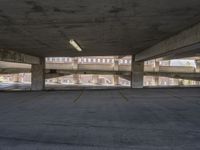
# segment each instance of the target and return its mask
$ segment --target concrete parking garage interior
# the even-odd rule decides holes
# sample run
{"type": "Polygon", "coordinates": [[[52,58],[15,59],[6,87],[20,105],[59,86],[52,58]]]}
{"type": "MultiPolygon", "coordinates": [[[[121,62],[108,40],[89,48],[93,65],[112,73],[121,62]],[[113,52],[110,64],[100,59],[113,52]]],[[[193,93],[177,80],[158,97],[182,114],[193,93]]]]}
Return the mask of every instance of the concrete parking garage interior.
{"type": "Polygon", "coordinates": [[[47,1],[31,0],[0,0],[0,74],[8,73],[12,74],[26,72],[31,73],[31,83],[29,91],[0,91],[0,149],[5,150],[16,149],[95,149],[112,149],[161,150],[200,150],[200,92],[199,87],[170,87],[148,88],[144,87],[144,76],[167,77],[192,80],[199,84],[200,78],[200,0],[184,0],[180,1],[164,0],[102,0],[51,0],[47,1]],[[77,84],[76,88],[69,88],[65,90],[48,90],[45,84],[45,79],[73,74],[74,80],[77,80],[79,74],[100,74],[113,75],[116,83],[120,77],[130,81],[130,86],[125,88],[114,88],[86,89],[77,84]],[[164,60],[181,59],[183,58],[193,59],[196,67],[168,67],[159,66],[159,62],[164,60]],[[95,64],[95,66],[79,63],[79,57],[94,57],[114,57],[112,64],[104,65],[95,64]],[[70,57],[73,61],[67,64],[54,64],[48,63],[47,58],[70,57]],[[119,64],[119,60],[124,58],[129,55],[132,63],[128,66],[119,64]],[[147,66],[144,61],[156,60],[154,67],[147,66]]]}

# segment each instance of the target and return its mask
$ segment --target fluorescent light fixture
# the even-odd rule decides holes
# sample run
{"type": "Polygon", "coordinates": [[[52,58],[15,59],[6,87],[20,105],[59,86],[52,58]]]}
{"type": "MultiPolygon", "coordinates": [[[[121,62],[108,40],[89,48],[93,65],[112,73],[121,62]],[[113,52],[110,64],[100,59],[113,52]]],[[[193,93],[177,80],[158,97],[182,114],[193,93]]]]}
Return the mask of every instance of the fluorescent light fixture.
{"type": "Polygon", "coordinates": [[[78,51],[82,51],[81,47],[80,47],[76,41],[72,39],[70,39],[69,43],[78,51]]]}

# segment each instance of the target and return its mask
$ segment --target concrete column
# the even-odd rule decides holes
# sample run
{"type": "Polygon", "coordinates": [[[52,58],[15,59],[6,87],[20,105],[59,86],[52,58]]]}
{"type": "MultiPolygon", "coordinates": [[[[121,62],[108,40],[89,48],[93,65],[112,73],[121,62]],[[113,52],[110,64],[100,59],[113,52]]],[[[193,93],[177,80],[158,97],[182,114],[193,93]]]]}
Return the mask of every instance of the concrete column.
{"type": "MultiPolygon", "coordinates": [[[[196,67],[196,73],[200,73],[200,59],[196,60],[195,59],[196,67]]],[[[196,85],[200,85],[200,81],[196,81],[196,85]]]]}
{"type": "MultiPolygon", "coordinates": [[[[114,57],[114,61],[113,70],[115,71],[119,71],[119,57],[117,56],[114,57]]],[[[119,76],[117,75],[113,75],[113,85],[119,85],[119,76]]]]}
{"type": "Polygon", "coordinates": [[[56,82],[57,84],[61,84],[62,83],[61,78],[57,77],[56,80],[56,82]]]}
{"type": "Polygon", "coordinates": [[[32,82],[31,85],[31,90],[35,91],[44,90],[45,86],[45,59],[43,58],[41,58],[41,63],[39,64],[32,64],[31,73],[32,71],[31,82],[32,82]]]}
{"type": "Polygon", "coordinates": [[[75,84],[80,84],[80,78],[79,74],[73,74],[74,85],[75,84]]]}
{"type": "Polygon", "coordinates": [[[117,75],[113,75],[113,84],[115,85],[119,85],[119,76],[117,75]]]}
{"type": "Polygon", "coordinates": [[[19,74],[14,74],[13,77],[13,82],[20,82],[20,79],[19,74]]]}
{"type": "Polygon", "coordinates": [[[98,84],[99,76],[97,75],[93,75],[92,77],[92,81],[94,84],[98,84]]]}
{"type": "Polygon", "coordinates": [[[200,60],[195,60],[196,66],[196,72],[198,72],[199,74],[200,70],[200,60]]]}
{"type": "Polygon", "coordinates": [[[159,72],[160,62],[156,60],[155,61],[154,71],[156,72],[159,72]]]}
{"type": "Polygon", "coordinates": [[[178,84],[179,86],[183,86],[184,84],[182,79],[178,79],[178,84]]]}
{"type": "Polygon", "coordinates": [[[72,66],[73,70],[78,70],[78,57],[74,57],[76,58],[73,58],[73,61],[72,66]]]}
{"type": "Polygon", "coordinates": [[[114,57],[114,66],[113,67],[114,71],[118,71],[119,69],[119,61],[118,57],[114,57]]]}
{"type": "Polygon", "coordinates": [[[158,86],[159,86],[159,76],[154,76],[155,85],[158,86]]]}
{"type": "MultiPolygon", "coordinates": [[[[78,57],[75,57],[74,59],[73,57],[73,61],[72,66],[73,70],[78,70],[78,57]]],[[[80,84],[80,78],[79,74],[73,74],[73,78],[74,84],[80,84]]]]}
{"type": "MultiPolygon", "coordinates": [[[[159,72],[160,66],[160,62],[157,60],[155,60],[154,69],[155,72],[159,72]]],[[[158,86],[159,84],[159,76],[154,76],[155,85],[158,86]]]]}
{"type": "Polygon", "coordinates": [[[135,58],[136,57],[132,56],[132,79],[131,84],[132,88],[143,88],[143,83],[144,67],[144,62],[137,62],[136,63],[135,58]]]}

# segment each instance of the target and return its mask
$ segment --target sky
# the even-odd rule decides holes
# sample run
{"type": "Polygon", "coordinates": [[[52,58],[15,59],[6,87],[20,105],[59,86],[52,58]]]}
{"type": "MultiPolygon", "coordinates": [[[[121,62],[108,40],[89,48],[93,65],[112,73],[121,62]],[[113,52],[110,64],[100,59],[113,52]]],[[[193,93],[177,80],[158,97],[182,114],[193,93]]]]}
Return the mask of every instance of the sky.
{"type": "Polygon", "coordinates": [[[171,60],[170,62],[170,66],[189,66],[196,67],[195,61],[193,60],[186,60],[176,59],[178,60],[174,59],[176,60],[171,60]]]}

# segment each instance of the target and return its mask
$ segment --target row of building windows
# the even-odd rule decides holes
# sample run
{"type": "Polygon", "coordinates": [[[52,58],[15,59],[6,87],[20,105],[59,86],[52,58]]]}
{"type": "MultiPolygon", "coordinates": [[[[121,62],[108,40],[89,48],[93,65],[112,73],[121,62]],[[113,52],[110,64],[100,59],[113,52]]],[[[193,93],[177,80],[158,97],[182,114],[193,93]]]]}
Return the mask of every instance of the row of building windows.
{"type": "MultiPolygon", "coordinates": [[[[78,63],[83,63],[81,64],[88,63],[99,63],[108,64],[112,64],[114,63],[114,59],[104,58],[78,58],[78,63]]],[[[60,63],[71,63],[73,60],[73,58],[63,57],[50,57],[46,59],[47,62],[60,63]]],[[[131,64],[131,60],[124,59],[120,59],[119,62],[119,64],[131,64]]]]}
{"type": "MultiPolygon", "coordinates": [[[[93,64],[91,63],[98,64],[113,64],[115,60],[112,58],[101,58],[95,57],[97,58],[83,57],[78,57],[80,58],[76,58],[78,59],[78,63],[81,64],[93,64]]],[[[72,63],[74,58],[66,57],[48,57],[47,59],[46,57],[46,62],[49,63],[72,63]]],[[[131,63],[131,59],[119,59],[119,64],[125,64],[130,65],[131,63]]],[[[170,61],[160,61],[160,66],[168,66],[170,65],[170,61]]],[[[147,65],[155,65],[155,60],[151,60],[149,61],[145,61],[144,64],[147,65]]]]}

